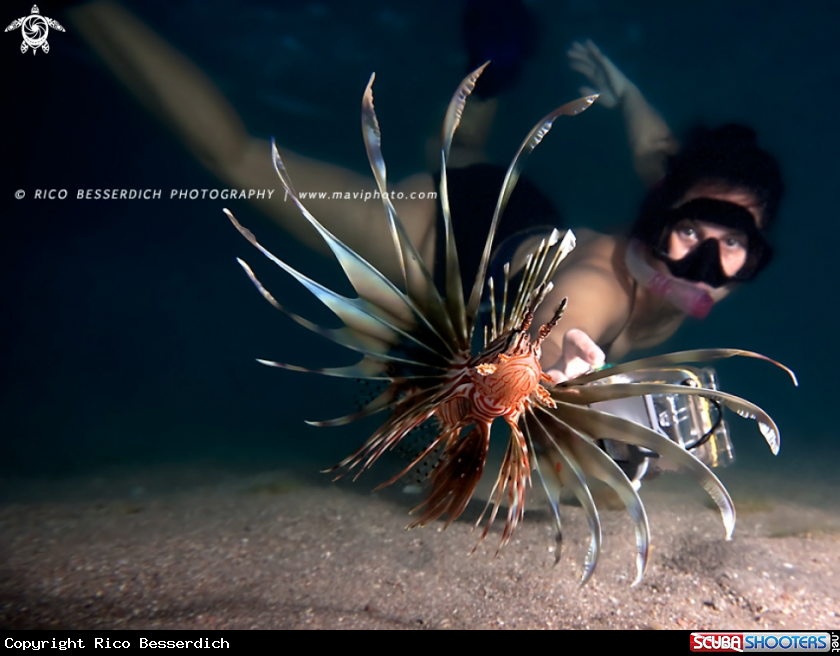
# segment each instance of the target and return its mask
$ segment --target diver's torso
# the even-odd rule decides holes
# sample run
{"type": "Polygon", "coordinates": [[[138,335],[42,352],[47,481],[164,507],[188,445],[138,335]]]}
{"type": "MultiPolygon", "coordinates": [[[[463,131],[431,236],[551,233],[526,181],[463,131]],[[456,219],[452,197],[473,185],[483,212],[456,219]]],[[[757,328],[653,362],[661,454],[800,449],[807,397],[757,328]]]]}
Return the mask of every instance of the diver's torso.
{"type": "Polygon", "coordinates": [[[630,275],[625,263],[627,238],[602,234],[586,229],[576,229],[575,233],[578,237],[578,245],[563,267],[589,266],[607,271],[615,282],[615,299],[620,299],[621,304],[615,322],[598,341],[605,353],[608,362],[616,362],[633,350],[644,349],[660,344],[676,332],[686,315],[678,309],[637,284],[630,275]]]}
{"type": "Polygon", "coordinates": [[[680,310],[661,298],[654,295],[634,281],[627,270],[625,263],[627,240],[623,238],[612,238],[615,243],[611,260],[616,271],[616,277],[625,281],[625,289],[629,284],[629,293],[630,305],[627,319],[611,341],[605,343],[602,347],[606,354],[608,361],[619,361],[630,351],[649,348],[660,344],[673,335],[687,316],[680,310]]]}

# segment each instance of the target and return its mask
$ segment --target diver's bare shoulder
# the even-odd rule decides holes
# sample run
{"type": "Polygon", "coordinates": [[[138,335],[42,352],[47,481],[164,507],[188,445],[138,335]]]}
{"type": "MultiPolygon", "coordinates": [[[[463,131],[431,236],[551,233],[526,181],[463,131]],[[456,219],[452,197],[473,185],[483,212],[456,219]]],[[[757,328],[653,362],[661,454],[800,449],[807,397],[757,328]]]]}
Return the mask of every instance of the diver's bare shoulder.
{"type": "MultiPolygon", "coordinates": [[[[624,263],[624,258],[627,242],[623,237],[598,233],[587,229],[574,229],[578,239],[576,248],[558,271],[554,280],[556,292],[565,292],[570,283],[586,285],[587,294],[596,304],[608,306],[609,310],[605,315],[610,317],[613,323],[621,323],[631,309],[633,288],[632,281],[624,263]]],[[[569,288],[570,304],[574,298],[583,296],[577,287],[577,294],[569,288]]],[[[611,326],[604,326],[608,332],[611,326]]]]}
{"type": "MultiPolygon", "coordinates": [[[[623,255],[626,244],[624,238],[601,234],[585,229],[575,229],[579,244],[553,278],[554,287],[546,303],[544,312],[560,303],[562,299],[568,297],[568,304],[564,317],[564,331],[559,331],[550,343],[546,342],[543,347],[544,360],[549,363],[556,361],[562,352],[562,336],[569,330],[575,328],[583,331],[599,344],[613,341],[626,322],[632,308],[633,284],[623,264],[623,255]]],[[[543,316],[538,315],[537,320],[541,320],[543,316]]]]}

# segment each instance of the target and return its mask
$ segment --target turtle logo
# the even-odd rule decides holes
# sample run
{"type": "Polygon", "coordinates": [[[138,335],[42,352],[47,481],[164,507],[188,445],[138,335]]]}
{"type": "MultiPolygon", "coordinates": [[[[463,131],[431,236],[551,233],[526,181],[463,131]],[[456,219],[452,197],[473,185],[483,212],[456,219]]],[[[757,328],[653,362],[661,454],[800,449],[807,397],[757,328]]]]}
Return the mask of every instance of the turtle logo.
{"type": "Polygon", "coordinates": [[[63,32],[66,30],[55,20],[41,15],[36,4],[32,6],[31,15],[14,20],[5,30],[5,32],[21,28],[23,39],[21,46],[21,52],[26,53],[29,48],[32,48],[33,55],[37,52],[38,48],[42,48],[45,53],[49,53],[49,45],[47,41],[47,36],[50,28],[63,32]]]}

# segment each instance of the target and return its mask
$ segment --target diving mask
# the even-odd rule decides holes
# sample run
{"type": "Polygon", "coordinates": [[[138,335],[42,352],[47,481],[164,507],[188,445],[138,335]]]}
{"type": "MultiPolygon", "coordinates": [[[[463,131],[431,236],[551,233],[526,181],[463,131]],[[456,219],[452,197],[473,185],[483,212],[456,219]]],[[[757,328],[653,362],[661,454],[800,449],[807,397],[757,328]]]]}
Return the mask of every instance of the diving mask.
{"type": "Polygon", "coordinates": [[[757,227],[753,216],[744,206],[719,199],[697,198],[665,213],[659,244],[651,244],[654,256],[666,263],[671,273],[675,276],[685,280],[704,283],[715,288],[731,283],[752,280],[769,262],[772,257],[772,250],[762,230],[757,227]],[[745,262],[734,275],[728,276],[723,270],[717,238],[708,238],[681,259],[675,260],[668,255],[668,244],[674,228],[679,222],[687,219],[735,229],[745,234],[747,238],[747,254],[745,262]]]}
{"type": "Polygon", "coordinates": [[[625,260],[628,271],[636,282],[687,314],[699,319],[705,318],[715,303],[726,295],[727,291],[723,289],[708,290],[703,286],[654,269],[645,259],[645,246],[639,239],[630,239],[626,253],[625,260]]]}

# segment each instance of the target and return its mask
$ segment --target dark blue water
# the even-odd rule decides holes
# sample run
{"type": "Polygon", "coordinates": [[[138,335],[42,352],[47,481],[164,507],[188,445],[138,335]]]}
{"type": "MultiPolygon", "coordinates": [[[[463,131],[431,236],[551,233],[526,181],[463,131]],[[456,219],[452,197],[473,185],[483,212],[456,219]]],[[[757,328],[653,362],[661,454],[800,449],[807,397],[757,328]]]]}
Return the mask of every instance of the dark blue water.
{"type": "MultiPolygon", "coordinates": [[[[168,200],[170,189],[223,188],[172,135],[122,90],[57,10],[67,33],[50,32],[50,54],[20,54],[18,33],[2,35],[3,88],[0,274],[0,427],[2,475],[86,473],[104,465],[204,460],[278,462],[300,452],[330,464],[358,443],[364,430],[310,429],[302,420],[335,416],[354,409],[353,384],[261,367],[255,356],[319,367],[353,360],[286,319],[261,300],[234,261],[237,255],[257,263],[260,257],[234,230],[220,210],[227,205],[281,257],[327,283],[338,279],[329,261],[302,251],[244,201],[168,200]],[[76,200],[77,189],[163,189],[164,200],[76,200]],[[65,200],[35,200],[37,190],[67,189],[65,200]]],[[[802,385],[794,390],[783,373],[757,362],[730,362],[720,367],[725,389],[748,396],[772,414],[782,429],[782,458],[836,460],[840,452],[834,421],[838,300],[837,246],[840,241],[837,205],[840,141],[837,125],[840,10],[832,3],[708,2],[691,8],[680,3],[574,0],[530,3],[543,25],[539,51],[516,88],[506,95],[490,152],[504,164],[530,126],[550,109],[576,96],[580,79],[566,68],[564,51],[573,39],[591,37],[646,93],[678,133],[696,122],[745,122],[755,127],[764,146],[781,158],[788,190],[774,235],[778,257],[758,281],[745,286],[700,322],[689,322],[658,351],[724,346],[754,349],[792,366],[802,385]]],[[[423,144],[460,79],[466,62],[458,38],[457,2],[412,3],[364,2],[143,2],[142,17],[214,78],[255,136],[273,136],[290,149],[364,171],[366,162],[358,124],[360,95],[371,71],[377,71],[376,100],[391,176],[400,178],[424,167],[423,144]]],[[[530,162],[526,173],[553,196],[570,224],[605,229],[631,221],[644,190],[633,174],[619,115],[596,106],[579,119],[561,121],[530,162]]],[[[288,307],[323,317],[291,278],[262,266],[263,280],[288,307]]],[[[731,417],[741,457],[769,460],[755,427],[731,417]]],[[[29,8],[6,10],[8,22],[29,8]]]]}

